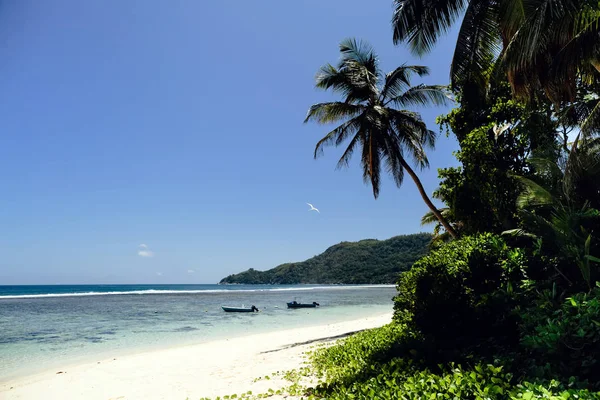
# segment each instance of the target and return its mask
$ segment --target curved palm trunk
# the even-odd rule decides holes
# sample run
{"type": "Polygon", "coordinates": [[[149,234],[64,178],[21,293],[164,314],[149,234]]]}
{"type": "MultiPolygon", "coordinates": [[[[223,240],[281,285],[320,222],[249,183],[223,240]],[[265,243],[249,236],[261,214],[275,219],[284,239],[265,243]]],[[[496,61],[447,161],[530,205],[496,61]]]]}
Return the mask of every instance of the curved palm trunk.
{"type": "Polygon", "coordinates": [[[449,234],[454,238],[458,238],[458,235],[454,228],[450,225],[437,208],[430,200],[421,183],[420,180],[416,174],[403,158],[400,158],[400,162],[402,166],[408,173],[411,177],[415,183],[424,201],[439,221],[444,227],[449,234]]]}
{"type": "Polygon", "coordinates": [[[591,63],[598,72],[600,72],[600,59],[596,60],[593,60],[591,63]]]}

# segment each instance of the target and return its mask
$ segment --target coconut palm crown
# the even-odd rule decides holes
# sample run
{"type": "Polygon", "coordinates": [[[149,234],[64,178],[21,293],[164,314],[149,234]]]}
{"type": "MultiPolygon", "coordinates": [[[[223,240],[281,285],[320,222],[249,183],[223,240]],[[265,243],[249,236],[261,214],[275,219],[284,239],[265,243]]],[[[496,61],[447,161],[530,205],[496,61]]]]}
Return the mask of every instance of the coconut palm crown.
{"type": "Polygon", "coordinates": [[[415,172],[406,161],[408,156],[420,170],[429,166],[425,148],[434,148],[436,134],[428,129],[418,113],[405,109],[405,107],[447,104],[449,98],[444,86],[422,85],[411,86],[412,75],[426,76],[429,72],[427,67],[403,65],[384,75],[379,68],[378,59],[374,51],[368,44],[352,39],[346,39],[340,45],[341,58],[337,66],[327,64],[321,67],[316,77],[316,87],[325,90],[330,90],[342,96],[342,101],[319,103],[311,106],[304,122],[315,121],[320,124],[341,123],[318,142],[314,152],[315,159],[322,153],[324,147],[330,145],[338,146],[349,140],[347,147],[338,162],[338,168],[347,166],[354,152],[359,150],[364,181],[371,184],[375,199],[379,196],[381,171],[382,167],[392,176],[397,186],[402,186],[405,171],[411,176],[426,204],[451,236],[456,236],[456,232],[430,200],[415,172]]]}
{"type": "Polygon", "coordinates": [[[473,84],[483,90],[491,73],[500,69],[504,69],[516,95],[520,97],[529,97],[537,86],[543,88],[550,99],[556,102],[566,100],[573,101],[577,74],[582,74],[586,80],[595,79],[600,68],[600,6],[597,0],[395,0],[392,22],[394,43],[406,42],[413,53],[420,55],[430,52],[441,36],[450,30],[457,21],[461,20],[450,71],[452,84],[456,87],[473,84]],[[597,71],[590,73],[592,66],[597,71]]]}

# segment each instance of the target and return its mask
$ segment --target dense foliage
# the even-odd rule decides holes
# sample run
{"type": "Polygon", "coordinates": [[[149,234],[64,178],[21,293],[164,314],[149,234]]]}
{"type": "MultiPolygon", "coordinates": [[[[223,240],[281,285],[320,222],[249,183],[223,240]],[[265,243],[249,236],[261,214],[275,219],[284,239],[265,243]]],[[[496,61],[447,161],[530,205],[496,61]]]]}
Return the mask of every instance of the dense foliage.
{"type": "MultiPolygon", "coordinates": [[[[393,42],[405,42],[416,55],[428,53],[457,20],[461,20],[450,70],[451,88],[458,106],[437,120],[449,135],[455,135],[460,148],[455,154],[460,166],[439,170],[440,186],[432,195],[446,206],[422,217],[422,224],[436,223],[433,250],[399,276],[393,323],[386,327],[357,335],[336,346],[319,350],[311,358],[313,370],[323,381],[305,393],[316,398],[449,399],[600,399],[600,166],[600,3],[595,0],[481,0],[452,1],[394,0],[393,42]]],[[[401,133],[386,129],[386,121],[371,119],[379,134],[385,133],[387,144],[403,140],[401,133]]],[[[358,81],[368,87],[374,78],[365,72],[358,81]]],[[[344,132],[337,132],[337,145],[345,139],[344,132]]]]}
{"type": "Polygon", "coordinates": [[[564,300],[560,306],[555,305],[552,298],[544,297],[537,300],[529,310],[523,314],[521,328],[523,351],[523,363],[529,367],[530,374],[546,378],[559,377],[567,379],[575,375],[600,391],[600,361],[598,357],[600,353],[600,289],[596,289],[589,293],[579,293],[564,300]]]}
{"type": "Polygon", "coordinates": [[[436,362],[444,358],[454,360],[468,349],[479,345],[479,351],[489,352],[502,345],[509,345],[518,340],[514,309],[517,297],[522,291],[520,284],[527,276],[527,257],[523,250],[510,248],[500,237],[488,233],[473,237],[466,237],[443,246],[417,262],[413,268],[400,276],[398,284],[398,294],[395,299],[395,320],[408,326],[423,337],[429,347],[436,349],[436,362]]]}
{"type": "Polygon", "coordinates": [[[253,269],[237,274],[231,275],[221,280],[220,284],[362,284],[395,283],[399,272],[408,270],[413,263],[428,252],[428,246],[431,240],[431,234],[418,234],[397,236],[386,240],[376,240],[372,239],[355,242],[343,242],[329,248],[321,254],[303,262],[283,264],[267,271],[258,271],[253,269]]]}
{"type": "Polygon", "coordinates": [[[345,399],[482,399],[492,400],[543,399],[561,400],[574,399],[600,399],[600,393],[572,386],[573,380],[534,380],[524,379],[510,372],[506,367],[497,364],[476,362],[461,365],[450,363],[429,368],[417,361],[399,357],[389,357],[400,344],[405,344],[407,349],[414,339],[409,330],[398,324],[391,324],[384,327],[363,332],[344,340],[341,344],[317,350],[311,356],[312,369],[310,371],[321,378],[321,383],[307,392],[309,398],[345,399]]]}
{"type": "Polygon", "coordinates": [[[528,273],[540,269],[538,256],[508,245],[502,238],[490,233],[464,238],[445,245],[418,261],[411,270],[402,274],[399,280],[394,322],[382,328],[359,333],[334,346],[320,349],[311,355],[311,367],[305,373],[313,374],[321,380],[316,386],[303,390],[313,398],[342,399],[414,399],[433,398],[462,399],[600,399],[600,364],[596,361],[600,350],[600,289],[562,299],[554,284],[548,290],[528,277],[528,273]]]}
{"type": "Polygon", "coordinates": [[[560,130],[558,121],[547,109],[548,104],[526,105],[512,99],[508,83],[501,81],[490,87],[486,96],[475,104],[458,90],[456,94],[462,105],[437,120],[442,126],[450,130],[457,138],[460,148],[455,155],[461,166],[439,169],[440,185],[434,196],[443,200],[451,210],[452,220],[463,234],[469,234],[488,231],[495,232],[515,228],[518,223],[516,200],[521,191],[514,175],[528,175],[532,170],[528,159],[533,155],[555,158],[560,148],[556,139],[560,130]]]}

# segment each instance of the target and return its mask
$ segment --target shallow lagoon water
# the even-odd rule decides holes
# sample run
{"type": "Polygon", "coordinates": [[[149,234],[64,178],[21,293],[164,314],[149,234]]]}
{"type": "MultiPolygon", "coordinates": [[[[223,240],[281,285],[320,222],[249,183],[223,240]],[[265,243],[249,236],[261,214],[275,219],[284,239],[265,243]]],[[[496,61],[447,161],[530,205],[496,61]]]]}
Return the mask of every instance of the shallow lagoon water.
{"type": "Polygon", "coordinates": [[[391,286],[254,286],[238,285],[226,287],[215,285],[181,285],[141,286],[121,285],[96,287],[0,287],[0,381],[7,379],[80,362],[95,361],[130,353],[209,341],[271,331],[345,321],[391,311],[395,288],[391,286]],[[226,313],[219,307],[224,305],[256,305],[262,312],[250,314],[226,313]],[[288,310],[285,303],[295,299],[301,302],[318,301],[321,308],[288,310]]]}

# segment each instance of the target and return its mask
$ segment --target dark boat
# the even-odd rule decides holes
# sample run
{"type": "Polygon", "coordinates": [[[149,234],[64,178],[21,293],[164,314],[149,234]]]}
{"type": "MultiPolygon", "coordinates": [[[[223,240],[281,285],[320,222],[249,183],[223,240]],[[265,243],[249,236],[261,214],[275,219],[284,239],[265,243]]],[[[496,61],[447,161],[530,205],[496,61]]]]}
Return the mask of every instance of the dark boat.
{"type": "Polygon", "coordinates": [[[288,308],[314,308],[320,305],[316,302],[310,303],[299,303],[296,301],[291,301],[293,302],[288,302],[287,305],[288,308]]]}
{"type": "Polygon", "coordinates": [[[253,305],[250,307],[238,307],[222,306],[222,309],[226,312],[259,312],[259,309],[253,305]]]}

